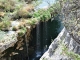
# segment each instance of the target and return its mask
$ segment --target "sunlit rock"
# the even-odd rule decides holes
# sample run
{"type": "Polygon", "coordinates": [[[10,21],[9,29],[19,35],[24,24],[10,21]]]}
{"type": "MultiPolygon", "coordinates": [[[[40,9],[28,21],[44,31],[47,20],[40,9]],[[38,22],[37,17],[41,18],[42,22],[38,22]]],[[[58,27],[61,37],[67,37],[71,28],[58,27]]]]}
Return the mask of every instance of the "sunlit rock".
{"type": "MultiPolygon", "coordinates": [[[[40,59],[41,60],[73,60],[77,58],[77,57],[71,57],[73,56],[79,56],[76,54],[80,54],[79,48],[80,50],[80,45],[72,38],[66,30],[64,27],[63,29],[57,37],[55,40],[54,38],[54,40],[49,47],[49,48],[43,55],[40,59]],[[75,53],[70,52],[73,51],[75,53]],[[68,53],[68,54],[67,55],[67,53],[68,53]],[[69,54],[70,53],[70,56],[69,54]]],[[[79,58],[80,57],[78,57],[78,58],[79,58]]]]}
{"type": "Polygon", "coordinates": [[[14,45],[17,41],[17,34],[15,33],[10,33],[12,34],[8,33],[7,33],[0,31],[0,53],[1,53],[5,50],[14,45]]]}

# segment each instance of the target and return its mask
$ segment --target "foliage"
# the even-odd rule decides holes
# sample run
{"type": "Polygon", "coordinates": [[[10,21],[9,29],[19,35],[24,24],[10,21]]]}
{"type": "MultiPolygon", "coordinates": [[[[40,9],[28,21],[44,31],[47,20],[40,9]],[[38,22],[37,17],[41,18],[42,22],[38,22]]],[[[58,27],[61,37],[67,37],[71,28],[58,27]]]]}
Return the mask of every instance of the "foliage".
{"type": "Polygon", "coordinates": [[[11,11],[9,10],[15,8],[11,5],[15,5],[13,4],[15,3],[9,0],[0,0],[1,5],[0,6],[1,7],[2,7],[6,10],[8,10],[11,11]]]}
{"type": "Polygon", "coordinates": [[[21,5],[23,5],[23,2],[18,0],[0,0],[0,7],[4,9],[6,11],[14,11],[16,9],[20,8],[21,5]],[[20,2],[21,2],[21,3],[20,4],[20,2]]]}
{"type": "Polygon", "coordinates": [[[75,60],[80,60],[80,55],[75,53],[72,51],[68,51],[67,45],[66,47],[64,44],[62,44],[63,48],[62,52],[63,51],[62,53],[75,60]]]}
{"type": "Polygon", "coordinates": [[[7,16],[3,16],[5,17],[1,18],[2,22],[0,22],[0,30],[4,29],[4,30],[9,28],[11,24],[10,20],[9,22],[9,17],[7,16]]]}
{"type": "Polygon", "coordinates": [[[18,30],[18,28],[14,26],[12,29],[14,31],[18,30]]]}
{"type": "Polygon", "coordinates": [[[59,14],[61,11],[61,7],[59,1],[55,2],[50,8],[53,8],[51,9],[55,11],[53,12],[57,12],[59,14]]]}
{"type": "Polygon", "coordinates": [[[21,27],[20,31],[19,31],[18,35],[22,37],[27,31],[26,27],[21,27]]]}
{"type": "Polygon", "coordinates": [[[42,60],[49,60],[47,58],[43,58],[42,60]]]}
{"type": "Polygon", "coordinates": [[[42,1],[43,0],[35,0],[33,3],[33,4],[35,7],[39,6],[40,3],[41,5],[42,1]]]}
{"type": "MultiPolygon", "coordinates": [[[[10,19],[9,18],[12,18],[13,20],[17,20],[21,18],[26,18],[24,17],[28,18],[32,18],[30,19],[31,21],[28,21],[30,25],[34,25],[37,21],[33,18],[36,18],[38,20],[45,21],[49,20],[52,16],[52,13],[55,17],[57,13],[55,12],[59,12],[58,11],[60,8],[59,4],[57,3],[54,4],[47,9],[39,9],[39,10],[34,12],[34,11],[31,10],[34,9],[32,6],[27,6],[24,0],[0,0],[0,5],[1,9],[5,10],[3,12],[7,11],[6,12],[6,17],[5,15],[2,19],[1,17],[2,21],[0,24],[1,29],[0,27],[1,30],[4,26],[4,28],[7,27],[7,29],[10,25],[10,20],[9,22],[10,19]],[[8,16],[9,16],[10,17],[8,17],[8,16]],[[33,19],[34,20],[32,20],[32,19],[33,19]]],[[[35,6],[35,7],[39,5],[41,2],[42,4],[42,0],[37,0],[35,1],[31,4],[35,6]]],[[[13,30],[16,30],[14,26],[13,30]]]]}
{"type": "Polygon", "coordinates": [[[37,20],[33,18],[29,24],[34,25],[35,25],[37,21],[35,21],[37,20]]]}
{"type": "Polygon", "coordinates": [[[41,18],[39,20],[45,21],[46,19],[46,21],[50,19],[52,16],[53,14],[55,16],[60,13],[61,9],[59,2],[57,2],[52,5],[48,7],[50,8],[46,9],[40,9],[37,11],[33,13],[33,17],[36,18],[41,18]]]}
{"type": "Polygon", "coordinates": [[[36,12],[34,12],[33,17],[34,18],[39,18],[40,16],[40,20],[45,21],[46,19],[46,21],[50,19],[51,17],[50,11],[41,9],[36,12]]]}
{"type": "Polygon", "coordinates": [[[27,20],[26,23],[26,24],[31,25],[35,25],[37,23],[38,19],[36,18],[31,18],[27,20]]]}

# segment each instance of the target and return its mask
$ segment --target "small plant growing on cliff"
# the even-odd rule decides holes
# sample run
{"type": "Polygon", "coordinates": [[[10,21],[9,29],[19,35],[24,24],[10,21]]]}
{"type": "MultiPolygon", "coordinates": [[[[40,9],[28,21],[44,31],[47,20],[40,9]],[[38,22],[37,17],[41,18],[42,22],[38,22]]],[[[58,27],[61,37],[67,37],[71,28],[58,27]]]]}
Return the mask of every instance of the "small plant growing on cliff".
{"type": "Polygon", "coordinates": [[[21,27],[21,29],[20,29],[18,34],[21,38],[26,32],[28,30],[24,27],[21,27]]]}
{"type": "Polygon", "coordinates": [[[9,22],[9,17],[7,16],[3,16],[5,17],[1,18],[2,22],[0,22],[0,30],[4,30],[9,28],[11,24],[10,20],[9,22]]]}
{"type": "Polygon", "coordinates": [[[49,60],[47,58],[43,58],[42,60],[49,60]]]}
{"type": "Polygon", "coordinates": [[[46,19],[46,21],[51,18],[51,16],[50,11],[41,9],[36,12],[34,12],[33,17],[35,18],[39,18],[40,16],[40,20],[45,21],[46,19]]]}
{"type": "Polygon", "coordinates": [[[6,11],[14,10],[15,2],[11,0],[0,0],[0,4],[1,2],[0,7],[1,7],[6,11]]]}
{"type": "Polygon", "coordinates": [[[64,54],[71,58],[75,60],[80,60],[80,55],[75,53],[71,51],[68,51],[67,45],[66,47],[63,43],[62,45],[63,46],[62,53],[63,54],[64,54]]]}

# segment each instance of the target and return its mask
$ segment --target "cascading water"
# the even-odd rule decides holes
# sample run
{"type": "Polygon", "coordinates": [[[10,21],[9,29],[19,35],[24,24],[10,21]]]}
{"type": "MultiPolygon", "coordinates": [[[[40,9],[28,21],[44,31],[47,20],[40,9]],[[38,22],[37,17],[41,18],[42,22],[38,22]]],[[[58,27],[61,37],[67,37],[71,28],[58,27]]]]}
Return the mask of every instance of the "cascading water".
{"type": "MultiPolygon", "coordinates": [[[[27,43],[28,45],[27,41],[26,44],[24,40],[25,45],[24,43],[24,49],[21,51],[19,51],[15,50],[20,53],[17,55],[15,55],[6,59],[7,58],[2,58],[2,60],[39,60],[39,59],[42,55],[48,48],[51,43],[51,39],[55,39],[61,30],[62,30],[63,26],[59,20],[60,20],[58,17],[58,16],[52,20],[47,21],[43,22],[39,22],[36,26],[32,31],[32,36],[34,37],[30,40],[29,45],[28,47],[27,43]]],[[[42,5],[37,7],[42,7],[40,8],[45,7],[48,5],[45,1],[47,0],[43,0],[43,3],[39,5],[42,5]]],[[[52,1],[54,2],[54,0],[53,0],[49,0],[52,4],[52,1]]],[[[26,41],[26,36],[25,39],[26,41]]],[[[13,50],[14,52],[14,47],[13,50]]]]}
{"type": "Polygon", "coordinates": [[[40,27],[40,23],[38,23],[36,27],[36,57],[40,57],[41,55],[41,51],[40,53],[41,49],[41,45],[40,34],[40,29],[41,31],[40,27]]]}
{"type": "Polygon", "coordinates": [[[30,60],[39,60],[39,58],[40,58],[42,54],[41,49],[41,34],[40,30],[41,32],[41,27],[40,22],[36,25],[36,29],[34,30],[35,32],[34,31],[32,35],[34,35],[34,38],[33,36],[34,40],[32,38],[32,41],[34,41],[36,42],[32,42],[34,47],[35,47],[35,50],[34,53],[30,56],[30,60]],[[34,45],[34,43],[35,43],[35,44],[34,45]],[[36,45],[37,46],[35,46],[35,45],[36,45]]]}
{"type": "Polygon", "coordinates": [[[48,31],[47,27],[47,23],[46,20],[43,24],[43,53],[46,51],[47,47],[47,42],[48,44],[47,39],[48,41],[47,34],[47,29],[48,31]]]}
{"type": "MultiPolygon", "coordinates": [[[[7,59],[5,58],[0,59],[3,60],[39,60],[39,58],[43,55],[41,54],[45,54],[44,53],[48,48],[51,43],[51,39],[53,39],[54,40],[60,32],[62,30],[63,26],[61,23],[60,18],[59,20],[59,16],[58,16],[53,19],[55,20],[51,20],[51,19],[47,21],[43,22],[39,22],[36,26],[37,27],[33,28],[33,30],[31,32],[33,38],[30,40],[29,45],[28,47],[26,40],[25,42],[26,38],[26,36],[23,36],[24,40],[23,39],[24,43],[24,46],[23,44],[24,49],[22,51],[16,50],[15,51],[20,53],[17,55],[11,56],[13,57],[8,57],[7,59]]],[[[15,47],[11,49],[13,50],[14,52],[15,47]]],[[[11,51],[9,50],[8,50],[9,52],[11,51]]]]}
{"type": "Polygon", "coordinates": [[[63,25],[61,24],[61,21],[60,21],[59,16],[55,17],[54,20],[51,20],[52,19],[49,20],[44,22],[40,22],[36,25],[36,27],[33,29],[33,31],[32,31],[32,36],[34,37],[31,39],[32,40],[32,43],[31,43],[32,45],[31,46],[33,46],[35,49],[34,49],[34,53],[32,53],[32,55],[30,55],[30,57],[31,59],[30,60],[39,60],[40,57],[44,54],[44,52],[46,52],[47,49],[47,50],[50,44],[50,45],[52,40],[54,40],[60,32],[62,30],[63,27],[63,25]],[[36,45],[36,46],[35,45],[36,45]],[[32,57],[31,57],[32,56],[32,57]]]}

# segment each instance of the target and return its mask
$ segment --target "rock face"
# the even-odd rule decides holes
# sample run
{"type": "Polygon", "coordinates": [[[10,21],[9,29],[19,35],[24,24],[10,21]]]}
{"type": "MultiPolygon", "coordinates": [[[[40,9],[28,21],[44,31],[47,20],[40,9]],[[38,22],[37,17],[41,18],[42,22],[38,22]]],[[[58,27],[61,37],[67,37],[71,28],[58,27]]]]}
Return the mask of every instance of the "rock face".
{"type": "MultiPolygon", "coordinates": [[[[40,60],[75,60],[77,57],[75,58],[75,57],[73,57],[72,55],[76,56],[77,54],[76,53],[80,54],[80,45],[69,34],[67,31],[64,27],[63,30],[61,32],[57,37],[56,39],[54,39],[54,41],[51,43],[51,45],[49,46],[49,49],[43,54],[43,56],[40,58],[40,60]],[[72,51],[75,52],[74,54],[70,53],[72,51]],[[67,47],[65,48],[65,47],[67,47]],[[67,50],[66,49],[67,48],[67,50]],[[67,51],[65,52],[65,51],[67,51]],[[68,53],[68,55],[67,54],[68,53]],[[72,57],[71,56],[72,56],[72,57]]],[[[80,59],[80,58],[79,59],[80,59]]]]}
{"type": "Polygon", "coordinates": [[[11,31],[11,32],[6,33],[2,31],[0,31],[0,56],[1,58],[3,54],[1,54],[2,52],[10,47],[14,46],[14,45],[17,41],[17,34],[16,33],[11,31]]]}
{"type": "Polygon", "coordinates": [[[62,6],[62,13],[64,17],[63,18],[63,23],[65,26],[67,30],[71,35],[73,38],[74,39],[80,44],[79,42],[80,38],[80,0],[66,0],[64,3],[64,0],[62,4],[61,2],[62,6]]]}

